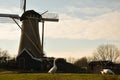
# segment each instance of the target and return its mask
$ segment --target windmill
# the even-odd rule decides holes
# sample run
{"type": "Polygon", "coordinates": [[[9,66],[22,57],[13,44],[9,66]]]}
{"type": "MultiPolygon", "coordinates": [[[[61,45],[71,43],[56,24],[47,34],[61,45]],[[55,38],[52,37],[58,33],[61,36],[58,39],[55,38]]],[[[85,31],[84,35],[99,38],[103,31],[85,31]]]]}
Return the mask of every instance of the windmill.
{"type": "Polygon", "coordinates": [[[39,14],[40,13],[33,11],[35,10],[26,10],[26,0],[22,0],[22,6],[23,12],[22,16],[20,16],[17,14],[0,14],[0,17],[8,17],[12,19],[13,19],[14,22],[18,25],[21,30],[21,35],[18,54],[19,55],[21,54],[23,50],[28,50],[26,51],[32,54],[29,54],[36,58],[39,58],[44,57],[44,52],[43,48],[44,44],[43,45],[44,41],[44,22],[47,21],[57,22],[58,21],[58,17],[57,14],[47,13],[48,11],[43,12],[45,13],[39,14]],[[42,24],[42,39],[40,39],[39,30],[39,22],[43,23],[42,24]],[[22,22],[22,26],[21,26],[17,23],[16,19],[20,20],[22,22]]]}

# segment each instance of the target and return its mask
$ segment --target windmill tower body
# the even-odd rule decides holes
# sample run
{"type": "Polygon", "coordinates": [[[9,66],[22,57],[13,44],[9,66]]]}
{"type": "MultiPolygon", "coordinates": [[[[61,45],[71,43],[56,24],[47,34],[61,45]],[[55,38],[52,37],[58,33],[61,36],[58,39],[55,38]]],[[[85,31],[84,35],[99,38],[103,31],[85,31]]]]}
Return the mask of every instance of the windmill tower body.
{"type": "Polygon", "coordinates": [[[39,30],[39,22],[41,19],[41,15],[40,15],[34,11],[32,10],[28,11],[26,11],[22,16],[21,18],[22,24],[21,38],[20,43],[18,54],[20,55],[23,50],[25,49],[31,53],[32,55],[33,56],[38,58],[43,57],[44,53],[43,55],[42,47],[40,39],[39,30]]]}

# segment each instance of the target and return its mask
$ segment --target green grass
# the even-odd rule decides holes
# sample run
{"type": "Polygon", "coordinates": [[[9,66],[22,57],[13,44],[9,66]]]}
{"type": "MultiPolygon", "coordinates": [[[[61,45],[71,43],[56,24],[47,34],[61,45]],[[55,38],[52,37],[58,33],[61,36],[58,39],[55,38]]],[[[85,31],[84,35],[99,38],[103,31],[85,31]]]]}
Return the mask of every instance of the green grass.
{"type": "Polygon", "coordinates": [[[0,73],[0,80],[120,80],[120,76],[116,75],[115,76],[111,75],[107,75],[103,76],[99,74],[66,74],[68,73],[64,74],[60,73],[54,74],[40,73],[19,73],[21,74],[15,73],[4,73],[6,74],[0,73]]]}

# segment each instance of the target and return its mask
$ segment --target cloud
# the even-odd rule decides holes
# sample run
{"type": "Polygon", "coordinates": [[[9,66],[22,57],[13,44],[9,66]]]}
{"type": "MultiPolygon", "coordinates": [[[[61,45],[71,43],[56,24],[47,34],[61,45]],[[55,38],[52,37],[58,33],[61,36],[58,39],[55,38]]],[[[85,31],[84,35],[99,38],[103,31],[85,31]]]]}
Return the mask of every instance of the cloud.
{"type": "Polygon", "coordinates": [[[88,20],[84,20],[79,18],[72,17],[66,14],[64,14],[60,15],[60,21],[57,23],[47,23],[46,26],[46,36],[52,38],[61,38],[78,39],[88,39],[92,40],[97,39],[105,39],[116,40],[120,40],[120,36],[119,38],[120,33],[119,28],[120,30],[120,25],[119,21],[120,17],[120,12],[116,11],[114,12],[112,12],[104,14],[99,16],[93,17],[93,18],[88,20]]]}
{"type": "MultiPolygon", "coordinates": [[[[99,15],[100,16],[96,16],[89,19],[84,19],[71,16],[68,14],[60,14],[60,21],[55,23],[47,22],[45,24],[45,37],[54,38],[60,38],[77,39],[87,39],[91,40],[100,39],[117,40],[120,40],[120,36],[119,38],[120,33],[119,28],[120,30],[120,25],[119,21],[120,17],[120,12],[118,11],[113,11],[115,12],[111,12],[99,15]]],[[[4,23],[0,24],[0,39],[18,39],[18,38],[20,34],[20,29],[19,31],[17,25],[13,24],[2,24],[4,23]],[[11,29],[14,29],[14,31],[11,31],[11,29]]],[[[97,11],[99,12],[98,13],[106,10],[102,9],[97,11]]],[[[0,11],[2,11],[5,9],[0,9],[0,11]]],[[[11,11],[7,11],[5,12],[9,12],[11,11]]],[[[14,9],[16,10],[16,8],[14,9]]],[[[96,8],[95,10],[97,10],[96,8]]],[[[18,11],[14,11],[16,12],[18,11]]],[[[89,11],[89,8],[88,9],[89,11]]],[[[108,10],[109,12],[109,9],[108,10]]],[[[41,30],[40,31],[41,33],[41,30]]]]}
{"type": "MultiPolygon", "coordinates": [[[[45,55],[52,57],[55,56],[53,57],[57,57],[60,58],[58,57],[67,58],[72,57],[76,58],[87,57],[92,56],[93,50],[95,49],[83,49],[85,50],[72,51],[55,51],[57,52],[53,51],[49,51],[46,53],[49,53],[45,55]]],[[[46,49],[46,51],[47,51],[47,50],[46,49]]]]}
{"type": "Polygon", "coordinates": [[[1,24],[0,25],[0,39],[3,40],[15,40],[19,39],[20,34],[20,30],[17,26],[16,24],[7,23],[3,23],[1,24]]]}
{"type": "Polygon", "coordinates": [[[17,7],[11,7],[5,6],[7,7],[1,7],[0,9],[0,13],[4,13],[8,14],[6,13],[13,14],[18,14],[23,11],[19,10],[21,9],[17,7]]]}
{"type": "MultiPolygon", "coordinates": [[[[15,40],[19,39],[20,33],[21,31],[18,27],[13,21],[12,19],[8,18],[0,18],[0,39],[3,40],[15,40]]],[[[7,7],[4,6],[0,8],[0,13],[4,14],[2,13],[9,14],[20,14],[20,9],[16,7],[11,7],[5,6],[7,7]]]]}
{"type": "Polygon", "coordinates": [[[98,7],[100,8],[96,7],[82,7],[70,6],[71,7],[66,7],[64,10],[69,13],[81,13],[85,15],[94,15],[106,13],[111,12],[113,10],[111,8],[103,7],[98,7]]]}

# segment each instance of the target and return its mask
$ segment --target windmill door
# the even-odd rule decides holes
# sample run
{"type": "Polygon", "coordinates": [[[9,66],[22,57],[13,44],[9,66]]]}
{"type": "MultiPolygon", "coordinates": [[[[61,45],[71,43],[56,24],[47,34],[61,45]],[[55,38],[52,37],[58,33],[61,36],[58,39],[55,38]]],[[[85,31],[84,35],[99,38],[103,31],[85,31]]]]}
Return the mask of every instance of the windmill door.
{"type": "Polygon", "coordinates": [[[25,62],[25,58],[20,58],[19,61],[19,68],[22,69],[26,69],[25,62]]]}

